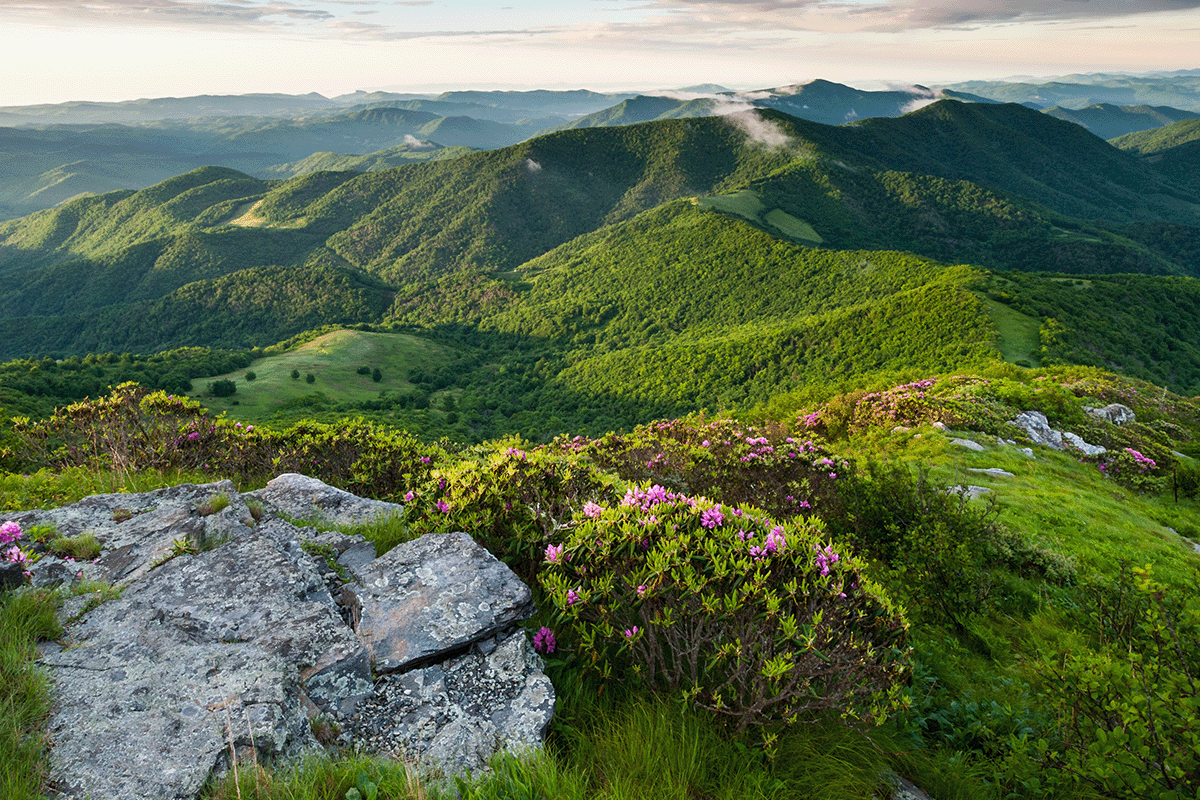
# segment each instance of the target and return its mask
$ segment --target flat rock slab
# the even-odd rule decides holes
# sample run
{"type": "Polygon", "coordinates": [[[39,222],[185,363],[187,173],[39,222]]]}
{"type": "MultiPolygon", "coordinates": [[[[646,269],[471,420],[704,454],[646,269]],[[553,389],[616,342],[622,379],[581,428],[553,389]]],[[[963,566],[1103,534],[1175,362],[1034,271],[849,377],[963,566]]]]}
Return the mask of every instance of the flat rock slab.
{"type": "Polygon", "coordinates": [[[91,533],[101,546],[101,554],[94,564],[74,564],[49,554],[33,565],[33,586],[55,585],[83,570],[86,578],[111,583],[127,583],[147,573],[156,564],[169,556],[179,541],[201,549],[245,534],[254,523],[249,509],[232,482],[226,480],[203,485],[185,484],[144,493],[95,495],[61,508],[5,514],[5,518],[15,520],[27,531],[34,526],[53,525],[59,537],[74,537],[91,533]]]}
{"type": "Polygon", "coordinates": [[[387,676],[378,682],[376,695],[362,705],[357,718],[351,723],[365,749],[398,758],[444,775],[460,775],[481,771],[495,752],[502,748],[518,751],[540,747],[553,713],[555,696],[552,684],[542,671],[541,659],[532,649],[523,629],[496,638],[496,646],[485,655],[481,648],[438,665],[387,676]]]}
{"type": "Polygon", "coordinates": [[[977,452],[982,452],[986,449],[983,445],[971,440],[959,438],[954,438],[950,440],[951,444],[970,450],[977,452]]]}
{"type": "Polygon", "coordinates": [[[976,499],[985,495],[994,493],[992,489],[976,485],[969,485],[965,486],[957,485],[948,487],[947,492],[960,495],[970,499],[976,499]]]}
{"type": "Polygon", "coordinates": [[[1012,473],[1000,468],[967,468],[966,471],[976,473],[988,475],[988,476],[998,478],[1004,478],[1015,477],[1014,473],[1012,473]]]}
{"type": "Polygon", "coordinates": [[[100,605],[67,629],[67,649],[46,653],[41,660],[53,680],[55,704],[50,723],[52,775],[66,796],[107,800],[140,797],[191,798],[227,754],[228,725],[239,748],[254,742],[264,756],[285,754],[313,744],[299,696],[302,689],[316,703],[344,713],[372,692],[367,652],[341,618],[310,557],[301,550],[292,525],[276,520],[206,553],[179,556],[151,570],[115,600],[100,605]]]}
{"type": "Polygon", "coordinates": [[[403,505],[363,498],[324,483],[318,479],[295,473],[285,473],[271,480],[264,488],[247,493],[246,497],[260,500],[272,510],[296,520],[314,521],[335,525],[367,525],[403,515],[403,505]]]}
{"type": "Polygon", "coordinates": [[[357,630],[372,656],[376,672],[380,674],[413,668],[447,656],[477,640],[483,639],[534,613],[531,591],[511,570],[463,532],[441,534],[430,534],[400,545],[360,569],[357,584],[346,587],[354,594],[362,614],[357,630]]]}

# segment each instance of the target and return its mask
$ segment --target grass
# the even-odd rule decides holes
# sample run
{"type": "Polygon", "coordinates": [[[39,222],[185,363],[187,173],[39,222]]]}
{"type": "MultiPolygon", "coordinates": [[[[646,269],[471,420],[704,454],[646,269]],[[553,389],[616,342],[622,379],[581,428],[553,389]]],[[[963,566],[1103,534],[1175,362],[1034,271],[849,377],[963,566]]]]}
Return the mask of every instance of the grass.
{"type": "Polygon", "coordinates": [[[809,223],[778,208],[768,209],[757,191],[747,189],[725,195],[697,198],[694,203],[702,209],[713,210],[738,216],[753,224],[772,229],[785,237],[807,245],[819,245],[825,241],[809,223]]]}
{"type": "Polygon", "coordinates": [[[203,484],[215,479],[201,472],[177,470],[171,471],[147,470],[130,473],[124,471],[98,472],[82,468],[67,468],[58,473],[44,468],[33,474],[0,473],[0,512],[56,507],[72,503],[92,495],[124,492],[141,493],[186,483],[203,484]]]}
{"type": "Polygon", "coordinates": [[[1022,313],[1006,305],[982,297],[982,299],[999,336],[999,347],[1004,361],[1011,363],[1026,362],[1027,366],[1038,367],[1041,363],[1040,356],[1039,319],[1022,313]]]}
{"type": "Polygon", "coordinates": [[[453,350],[415,336],[338,329],[285,353],[256,360],[248,368],[229,373],[192,379],[196,397],[212,410],[228,412],[239,419],[252,422],[264,422],[289,403],[319,393],[335,403],[350,403],[377,399],[381,392],[404,393],[417,388],[408,380],[409,370],[438,367],[453,358],[453,350]],[[229,397],[214,397],[206,391],[209,383],[221,379],[231,379],[238,389],[229,397]],[[356,372],[363,365],[381,369],[382,381],[374,382],[371,375],[356,372]],[[256,374],[256,380],[247,381],[245,375],[249,370],[256,374]],[[314,383],[306,383],[305,376],[311,372],[315,377],[314,383]],[[300,374],[298,380],[291,377],[293,370],[300,374]]]}
{"type": "Polygon", "coordinates": [[[49,591],[0,592],[0,795],[9,800],[42,800],[41,787],[45,773],[44,756],[44,724],[50,709],[48,680],[33,666],[37,641],[56,637],[62,633],[55,619],[58,597],[49,591]]]}

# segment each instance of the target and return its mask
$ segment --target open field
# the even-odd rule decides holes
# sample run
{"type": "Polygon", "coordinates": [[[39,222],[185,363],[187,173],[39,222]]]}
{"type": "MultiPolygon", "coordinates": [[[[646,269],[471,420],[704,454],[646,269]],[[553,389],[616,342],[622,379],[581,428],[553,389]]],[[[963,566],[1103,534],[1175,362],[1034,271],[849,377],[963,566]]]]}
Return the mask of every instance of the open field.
{"type": "Polygon", "coordinates": [[[193,379],[195,396],[214,411],[226,411],[241,419],[253,421],[267,419],[288,402],[319,393],[333,402],[361,402],[379,397],[381,392],[402,393],[416,388],[408,379],[410,370],[435,366],[454,356],[452,350],[412,335],[340,330],[322,336],[291,351],[254,361],[249,368],[225,374],[193,379]],[[236,393],[228,397],[214,397],[208,390],[209,384],[220,379],[233,380],[237,388],[236,393]],[[357,370],[364,366],[381,371],[380,382],[373,381],[371,374],[358,374],[357,370]],[[246,372],[256,373],[255,381],[246,380],[246,372]],[[305,380],[309,373],[315,378],[311,384],[305,380]],[[299,378],[292,378],[293,370],[299,373],[299,378]]]}

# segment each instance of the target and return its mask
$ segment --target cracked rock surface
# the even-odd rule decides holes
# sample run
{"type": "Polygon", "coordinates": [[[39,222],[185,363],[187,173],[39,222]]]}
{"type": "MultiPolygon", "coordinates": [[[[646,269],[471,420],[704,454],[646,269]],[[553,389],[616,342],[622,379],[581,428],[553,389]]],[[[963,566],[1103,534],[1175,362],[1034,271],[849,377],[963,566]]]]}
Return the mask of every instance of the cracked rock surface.
{"type": "MultiPolygon", "coordinates": [[[[553,712],[554,691],[518,622],[534,610],[528,587],[466,534],[431,534],[377,558],[364,538],[298,527],[268,514],[256,522],[231,483],[222,482],[141,494],[96,496],[62,509],[10,515],[24,526],[55,523],[63,535],[94,534],[103,550],[86,577],[103,577],[125,588],[119,598],[101,602],[98,595],[67,598],[60,615],[67,621],[63,639],[44,647],[39,662],[51,678],[54,705],[49,725],[51,789],[62,797],[107,800],[148,797],[191,800],[212,775],[228,769],[231,749],[245,757],[254,749],[259,760],[282,759],[317,748],[309,720],[317,712],[341,723],[345,745],[417,761],[445,774],[482,769],[499,747],[538,747],[553,712]],[[389,675],[371,676],[373,648],[385,651],[389,675]],[[186,542],[197,552],[183,552],[175,543],[186,542]],[[227,498],[213,509],[214,495],[227,498]]],[[[77,566],[47,556],[34,582],[74,581],[77,566]]],[[[307,483],[311,497],[333,497],[332,517],[347,499],[307,483]]]]}

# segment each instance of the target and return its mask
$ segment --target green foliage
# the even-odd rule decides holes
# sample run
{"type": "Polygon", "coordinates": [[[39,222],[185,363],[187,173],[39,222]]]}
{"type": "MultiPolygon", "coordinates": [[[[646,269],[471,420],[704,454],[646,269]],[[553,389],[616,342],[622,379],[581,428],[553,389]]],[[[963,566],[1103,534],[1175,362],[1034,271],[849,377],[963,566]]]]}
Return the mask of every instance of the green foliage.
{"type": "Polygon", "coordinates": [[[907,609],[932,622],[949,622],[961,629],[970,617],[994,608],[997,600],[996,568],[1001,564],[1017,571],[1068,583],[1073,577],[1073,568],[1065,561],[1008,533],[997,525],[995,509],[931,482],[924,471],[913,472],[905,466],[869,463],[865,472],[847,475],[838,485],[840,498],[823,517],[832,533],[881,563],[889,587],[904,599],[907,609]]]}
{"type": "Polygon", "coordinates": [[[611,433],[585,444],[581,438],[555,440],[561,450],[586,452],[602,467],[613,470],[626,481],[656,483],[686,494],[703,495],[733,505],[755,505],[778,519],[823,512],[827,504],[837,499],[837,476],[847,474],[851,466],[842,459],[837,459],[805,430],[794,437],[792,428],[777,423],[758,428],[727,419],[708,420],[699,415],[678,420],[662,421],[640,426],[627,434],[611,433]]]}
{"type": "Polygon", "coordinates": [[[372,370],[371,374],[371,378],[373,382],[378,383],[382,380],[382,371],[377,367],[372,370]]]}
{"type": "Polygon", "coordinates": [[[823,711],[860,724],[879,724],[894,706],[905,674],[905,619],[862,573],[862,564],[827,543],[814,523],[778,526],[756,512],[689,498],[655,486],[630,490],[617,507],[589,506],[563,546],[548,545],[540,579],[553,601],[561,624],[568,626],[582,664],[609,680],[639,678],[651,687],[680,692],[687,701],[729,716],[735,727],[794,722],[823,711]]]}
{"type": "Polygon", "coordinates": [[[315,382],[315,378],[314,374],[310,372],[305,375],[305,382],[309,384],[313,384],[315,382]]]}
{"type": "Polygon", "coordinates": [[[294,369],[291,372],[291,378],[294,380],[298,380],[300,376],[300,374],[298,370],[294,369]]]}
{"type": "Polygon", "coordinates": [[[103,399],[74,404],[41,423],[18,419],[14,429],[32,462],[57,468],[84,467],[130,475],[143,470],[201,469],[242,481],[263,481],[282,472],[301,472],[367,496],[395,498],[421,481],[444,451],[435,446],[422,444],[412,436],[359,420],[342,420],[335,424],[305,422],[278,431],[207,416],[197,403],[125,383],[103,399]]]}
{"type": "Polygon", "coordinates": [[[257,378],[257,374],[253,371],[247,371],[245,374],[245,379],[248,381],[253,381],[257,378]]]}
{"type": "Polygon", "coordinates": [[[1027,750],[1034,760],[1059,772],[1054,780],[1072,787],[1086,787],[1110,798],[1193,798],[1200,793],[1200,700],[1195,684],[1200,665],[1200,610],[1194,590],[1177,593],[1154,581],[1148,569],[1134,571],[1131,589],[1138,594],[1129,600],[1127,622],[1118,626],[1107,646],[1063,654],[1060,661],[1046,669],[1047,690],[1062,704],[1061,734],[1028,742],[1027,750]]]}
{"type": "Polygon", "coordinates": [[[563,541],[585,502],[612,502],[616,497],[613,478],[601,472],[585,458],[544,448],[530,448],[518,440],[483,445],[461,454],[450,463],[431,470],[426,480],[407,497],[406,519],[414,534],[452,530],[465,530],[497,557],[501,558],[525,580],[533,581],[546,546],[563,541]]]}
{"type": "Polygon", "coordinates": [[[226,379],[222,379],[209,384],[209,393],[216,397],[226,397],[236,393],[236,385],[233,381],[226,379]]]}

